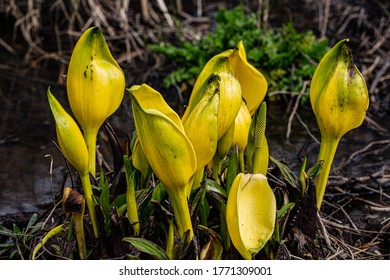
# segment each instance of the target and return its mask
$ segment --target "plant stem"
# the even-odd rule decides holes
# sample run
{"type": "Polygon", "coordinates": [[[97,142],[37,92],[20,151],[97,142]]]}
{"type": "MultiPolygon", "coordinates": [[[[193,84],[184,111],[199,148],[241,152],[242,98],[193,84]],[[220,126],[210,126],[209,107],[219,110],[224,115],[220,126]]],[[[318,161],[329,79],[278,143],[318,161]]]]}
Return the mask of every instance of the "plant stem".
{"type": "Polygon", "coordinates": [[[219,159],[219,157],[216,153],[213,158],[213,176],[215,180],[216,183],[220,184],[220,177],[219,177],[221,173],[222,165],[223,160],[219,159]]]}
{"type": "Polygon", "coordinates": [[[88,129],[84,131],[84,138],[88,149],[89,167],[89,171],[95,179],[96,175],[96,142],[98,130],[92,129],[88,129]]]}
{"type": "Polygon", "coordinates": [[[36,256],[39,251],[48,241],[50,239],[55,236],[61,235],[64,231],[64,226],[65,225],[61,224],[60,225],[56,227],[51,229],[42,239],[36,246],[33,251],[32,257],[32,261],[36,259],[36,256]]]}
{"type": "Polygon", "coordinates": [[[87,255],[84,230],[83,220],[84,214],[84,210],[80,213],[73,213],[73,217],[75,222],[75,229],[77,242],[79,253],[80,259],[85,259],[87,255]]]}
{"type": "Polygon", "coordinates": [[[93,201],[93,197],[92,189],[89,177],[89,176],[88,172],[87,174],[80,174],[81,181],[83,186],[85,201],[86,201],[92,224],[95,237],[98,238],[98,228],[95,210],[95,206],[93,201]]]}
{"type": "Polygon", "coordinates": [[[226,204],[225,204],[221,202],[220,205],[220,220],[221,236],[223,241],[223,245],[225,250],[228,250],[230,247],[231,241],[230,243],[230,238],[227,226],[226,215],[226,204]]]}
{"type": "Polygon", "coordinates": [[[193,230],[187,198],[187,194],[186,187],[176,189],[166,188],[172,203],[175,219],[177,225],[180,239],[184,234],[189,230],[188,242],[192,239],[194,235],[193,230]]]}
{"type": "Polygon", "coordinates": [[[127,186],[126,198],[127,208],[127,215],[129,220],[133,227],[134,235],[134,236],[138,236],[140,232],[139,216],[138,215],[137,204],[135,194],[134,177],[132,174],[129,181],[128,179],[127,186]]]}
{"type": "Polygon", "coordinates": [[[174,225],[172,217],[170,220],[169,218],[169,224],[168,235],[167,239],[166,252],[168,256],[171,260],[173,260],[175,256],[174,236],[174,225]]]}
{"type": "Polygon", "coordinates": [[[320,209],[325,191],[330,171],[332,164],[337,148],[339,142],[339,138],[332,138],[322,137],[318,159],[318,161],[324,161],[321,171],[315,182],[316,188],[316,192],[317,206],[318,210],[320,209]]]}
{"type": "Polygon", "coordinates": [[[244,155],[244,151],[239,151],[239,164],[240,172],[244,173],[245,171],[245,166],[244,155]]]}

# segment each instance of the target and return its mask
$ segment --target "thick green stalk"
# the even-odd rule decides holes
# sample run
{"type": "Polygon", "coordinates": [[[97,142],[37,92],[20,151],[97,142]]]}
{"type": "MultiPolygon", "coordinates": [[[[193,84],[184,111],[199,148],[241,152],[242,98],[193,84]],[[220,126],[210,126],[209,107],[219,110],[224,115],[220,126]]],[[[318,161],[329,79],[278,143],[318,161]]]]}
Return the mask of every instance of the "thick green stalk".
{"type": "Polygon", "coordinates": [[[81,181],[83,186],[84,194],[90,216],[90,217],[92,224],[95,237],[98,238],[98,228],[95,210],[95,206],[93,201],[93,197],[92,189],[89,177],[89,176],[88,172],[87,174],[80,174],[81,181]]]}
{"type": "Polygon", "coordinates": [[[315,183],[316,187],[317,208],[320,209],[325,191],[330,171],[332,164],[337,148],[339,142],[339,138],[334,138],[322,137],[318,159],[318,161],[323,161],[322,169],[319,175],[316,179],[315,183]]]}
{"type": "Polygon", "coordinates": [[[89,172],[93,175],[91,176],[96,177],[96,146],[97,136],[98,130],[93,129],[89,129],[85,131],[84,132],[84,138],[88,149],[89,167],[89,172]]]}
{"type": "Polygon", "coordinates": [[[176,189],[166,188],[172,203],[176,224],[178,228],[179,236],[181,239],[184,234],[189,230],[188,242],[192,239],[194,235],[193,230],[187,198],[187,188],[178,188],[176,189]]]}

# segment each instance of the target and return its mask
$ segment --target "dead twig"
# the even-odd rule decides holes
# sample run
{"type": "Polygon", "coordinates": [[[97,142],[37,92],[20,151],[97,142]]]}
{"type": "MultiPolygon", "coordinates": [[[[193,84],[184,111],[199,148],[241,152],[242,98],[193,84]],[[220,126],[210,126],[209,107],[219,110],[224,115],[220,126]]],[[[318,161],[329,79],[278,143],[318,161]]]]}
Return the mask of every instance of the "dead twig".
{"type": "Polygon", "coordinates": [[[352,162],[354,158],[366,152],[376,145],[387,145],[389,146],[382,147],[381,151],[383,151],[383,148],[386,149],[390,147],[390,140],[381,140],[377,141],[374,141],[370,143],[363,148],[353,153],[349,156],[347,160],[340,164],[337,168],[337,170],[340,170],[344,168],[344,167],[352,162]]]}

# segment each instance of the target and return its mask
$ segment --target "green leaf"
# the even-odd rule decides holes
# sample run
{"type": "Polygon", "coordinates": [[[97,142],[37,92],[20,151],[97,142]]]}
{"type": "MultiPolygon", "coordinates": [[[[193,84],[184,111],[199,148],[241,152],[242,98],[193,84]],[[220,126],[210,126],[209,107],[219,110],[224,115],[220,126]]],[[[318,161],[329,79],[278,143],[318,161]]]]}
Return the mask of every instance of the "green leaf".
{"type": "Polygon", "coordinates": [[[152,256],[156,259],[161,260],[169,260],[168,256],[166,254],[165,250],[160,247],[156,244],[148,240],[141,238],[127,237],[123,239],[123,241],[128,242],[138,250],[142,252],[146,253],[152,256]]]}
{"type": "Polygon", "coordinates": [[[116,197],[113,201],[110,206],[111,208],[114,207],[120,208],[121,207],[126,204],[126,193],[122,194],[121,194],[116,197]]]}
{"type": "Polygon", "coordinates": [[[37,223],[30,229],[29,234],[33,234],[40,230],[44,224],[46,222],[41,222],[37,223]]]}
{"type": "Polygon", "coordinates": [[[109,184],[105,177],[102,167],[100,171],[99,188],[102,190],[99,198],[100,206],[104,215],[105,227],[108,237],[111,233],[110,222],[111,221],[110,216],[110,201],[109,184]]]}
{"type": "Polygon", "coordinates": [[[226,204],[227,196],[227,194],[225,190],[218,184],[215,181],[208,179],[205,180],[205,185],[207,193],[221,202],[225,204],[226,204]]]}
{"type": "Polygon", "coordinates": [[[13,224],[13,231],[15,235],[19,234],[23,233],[22,232],[19,227],[15,224],[13,224]]]}
{"type": "Polygon", "coordinates": [[[295,206],[295,203],[291,202],[289,203],[288,203],[282,206],[282,208],[277,211],[277,217],[280,218],[284,216],[285,214],[295,206]]]}
{"type": "Polygon", "coordinates": [[[37,222],[37,215],[35,212],[31,217],[27,225],[26,232],[37,222]]]}
{"type": "Polygon", "coordinates": [[[0,235],[6,235],[4,236],[14,237],[14,235],[13,231],[1,225],[0,226],[0,235]]]}
{"type": "Polygon", "coordinates": [[[319,161],[316,165],[308,170],[307,174],[308,178],[313,179],[318,175],[321,170],[323,163],[323,161],[319,161]]]}
{"type": "Polygon", "coordinates": [[[135,170],[133,167],[129,158],[127,155],[124,155],[123,157],[124,167],[125,167],[126,181],[128,182],[132,179],[130,178],[135,170]]]}
{"type": "Polygon", "coordinates": [[[274,158],[270,156],[271,161],[274,163],[281,173],[284,179],[292,186],[297,188],[296,180],[294,175],[292,171],[285,165],[279,161],[274,158]]]}

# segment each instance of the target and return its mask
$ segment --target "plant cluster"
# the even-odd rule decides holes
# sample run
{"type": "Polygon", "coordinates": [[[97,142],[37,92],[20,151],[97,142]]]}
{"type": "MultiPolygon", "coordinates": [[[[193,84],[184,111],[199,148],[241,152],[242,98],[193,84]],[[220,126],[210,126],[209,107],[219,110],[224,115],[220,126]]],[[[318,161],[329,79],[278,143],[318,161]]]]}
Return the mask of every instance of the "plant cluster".
{"type": "Polygon", "coordinates": [[[227,49],[234,48],[241,40],[248,50],[247,55],[249,61],[266,76],[270,91],[302,92],[303,81],[308,81],[312,76],[318,63],[328,50],[328,40],[317,40],[311,31],[301,33],[296,30],[291,23],[283,26],[278,33],[273,29],[265,29],[259,28],[260,24],[256,13],[246,13],[243,7],[239,6],[231,10],[221,9],[217,12],[215,19],[215,27],[212,33],[205,35],[201,41],[180,41],[180,36],[177,44],[165,43],[148,46],[155,52],[163,54],[175,62],[176,69],[169,74],[163,81],[165,87],[185,82],[190,84],[194,82],[209,58],[227,49]]]}
{"type": "Polygon", "coordinates": [[[268,87],[267,79],[247,60],[244,44],[240,41],[237,46],[213,56],[206,64],[196,79],[186,111],[181,117],[166,103],[161,94],[146,84],[132,86],[126,90],[131,99],[135,128],[132,139],[121,144],[112,129],[105,121],[119,106],[125,92],[125,76],[112,56],[101,31],[95,27],[85,31],[75,46],[69,66],[67,78],[67,92],[70,105],[77,122],[65,110],[48,89],[47,96],[55,120],[58,144],[64,156],[77,172],[81,186],[66,187],[63,192],[62,207],[66,215],[65,222],[51,229],[34,248],[31,258],[44,258],[52,237],[66,235],[68,241],[75,241],[78,246],[68,252],[61,252],[62,257],[73,258],[77,250],[79,259],[94,258],[145,258],[168,259],[277,258],[280,245],[287,241],[283,234],[289,212],[304,201],[315,213],[321,206],[329,171],[338,142],[345,133],[361,124],[368,106],[368,94],[364,80],[354,64],[345,40],[340,41],[322,59],[313,77],[310,98],[322,135],[321,148],[317,165],[307,171],[304,163],[299,176],[295,176],[284,164],[269,156],[267,139],[265,135],[267,106],[264,100],[268,87]],[[106,170],[101,166],[96,172],[96,142],[98,132],[104,123],[113,150],[114,170],[106,170]],[[269,159],[275,167],[277,174],[269,172],[269,159]],[[270,177],[278,183],[271,185],[270,177]]]}

